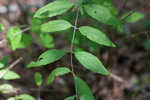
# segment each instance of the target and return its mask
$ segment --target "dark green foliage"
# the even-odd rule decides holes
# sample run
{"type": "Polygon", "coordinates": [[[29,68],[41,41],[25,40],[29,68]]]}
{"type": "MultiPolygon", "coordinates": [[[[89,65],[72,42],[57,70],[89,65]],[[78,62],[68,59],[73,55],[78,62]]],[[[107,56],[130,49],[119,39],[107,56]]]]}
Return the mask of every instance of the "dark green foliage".
{"type": "MultiPolygon", "coordinates": [[[[30,26],[31,32],[35,33],[38,38],[38,42],[44,47],[50,49],[43,53],[38,57],[37,61],[31,61],[27,66],[27,68],[30,68],[44,66],[55,62],[59,60],[68,53],[74,54],[77,61],[85,68],[93,72],[103,75],[111,75],[102,63],[97,57],[87,51],[88,51],[97,52],[101,46],[116,47],[116,46],[106,34],[103,28],[99,29],[100,25],[107,25],[120,33],[124,33],[124,23],[134,23],[144,18],[143,14],[136,12],[130,15],[130,12],[126,13],[122,15],[121,19],[118,18],[118,11],[114,6],[111,0],[78,0],[77,2],[73,2],[70,0],[55,0],[36,11],[32,19],[32,23],[30,26]],[[69,53],[63,50],[54,49],[54,43],[53,32],[59,32],[61,31],[66,31],[67,33],[68,40],[71,46],[75,45],[73,49],[72,47],[69,53]],[[77,22],[75,27],[74,22],[80,21],[80,18],[85,18],[88,16],[92,21],[96,21],[101,24],[91,26],[85,25],[79,26],[77,22]],[[88,50],[83,52],[84,47],[88,47],[88,50]],[[53,17],[57,17],[55,20],[49,19],[53,17]],[[97,25],[97,28],[93,27],[97,25]],[[79,11],[79,17],[78,14],[78,9],[79,11]]],[[[93,96],[92,92],[86,83],[86,82],[79,78],[73,70],[73,65],[71,65],[71,70],[66,67],[60,67],[53,70],[49,75],[46,81],[46,85],[51,84],[54,80],[56,76],[61,76],[66,74],[71,73],[74,79],[77,96],[82,100],[94,100],[94,96],[93,96]]],[[[9,29],[6,36],[10,46],[14,51],[18,49],[25,48],[31,45],[34,39],[30,33],[28,34],[24,33],[18,26],[16,26],[9,29]]],[[[8,69],[8,72],[1,78],[5,80],[10,80],[22,78],[18,74],[8,69]]],[[[45,82],[41,73],[37,72],[34,75],[34,79],[37,86],[41,87],[45,82]]],[[[16,99],[27,100],[35,100],[35,98],[27,94],[21,94],[17,96],[16,95],[16,99]]],[[[6,66],[7,60],[5,57],[4,59],[0,60],[0,73],[3,73],[7,68],[6,66]]],[[[11,91],[13,88],[10,84],[5,84],[0,86],[0,92],[5,93],[9,93],[10,91],[2,91],[3,88],[9,88],[11,91]]],[[[144,42],[144,46],[146,50],[149,50],[149,42],[144,42]]],[[[65,99],[66,100],[74,100],[76,96],[72,96],[65,99]]],[[[0,23],[0,31],[4,31],[4,26],[0,23]]],[[[7,100],[15,100],[15,97],[12,97],[7,100]]]]}

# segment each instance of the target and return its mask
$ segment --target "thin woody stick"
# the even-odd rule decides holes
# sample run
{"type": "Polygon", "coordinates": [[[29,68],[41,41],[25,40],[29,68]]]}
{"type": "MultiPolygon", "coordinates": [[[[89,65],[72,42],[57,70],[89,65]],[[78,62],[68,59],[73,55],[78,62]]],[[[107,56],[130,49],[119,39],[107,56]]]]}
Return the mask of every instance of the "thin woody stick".
{"type": "Polygon", "coordinates": [[[122,78],[112,73],[111,72],[110,77],[117,81],[121,83],[125,82],[122,78]]]}
{"type": "Polygon", "coordinates": [[[21,56],[19,59],[18,59],[9,66],[4,72],[0,74],[0,79],[11,69],[23,59],[21,56]]]}

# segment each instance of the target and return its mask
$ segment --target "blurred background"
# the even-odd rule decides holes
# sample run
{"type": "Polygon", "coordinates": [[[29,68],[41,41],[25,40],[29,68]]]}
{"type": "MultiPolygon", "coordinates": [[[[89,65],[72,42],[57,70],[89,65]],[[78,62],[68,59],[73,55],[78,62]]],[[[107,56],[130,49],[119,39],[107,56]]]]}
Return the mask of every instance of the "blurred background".
{"type": "MultiPolygon", "coordinates": [[[[109,77],[98,75],[89,71],[85,69],[74,59],[75,68],[75,72],[87,82],[93,93],[95,97],[95,100],[150,100],[150,3],[143,0],[112,0],[114,5],[118,10],[120,16],[125,13],[131,11],[136,11],[144,14],[144,18],[136,23],[124,24],[124,33],[119,33],[110,29],[106,26],[102,26],[95,21],[84,17],[80,15],[80,21],[77,23],[80,25],[94,25],[99,28],[105,28],[105,32],[117,46],[116,48],[112,48],[99,46],[87,41],[78,41],[78,37],[75,42],[75,45],[82,45],[86,49],[93,53],[98,57],[99,57],[108,70],[112,73],[109,77]],[[89,47],[85,47],[84,44],[89,45],[89,47]]],[[[19,90],[18,94],[24,93],[28,93],[36,97],[39,95],[39,91],[35,84],[33,77],[34,72],[38,71],[42,73],[42,74],[45,79],[52,70],[57,67],[64,66],[70,66],[70,56],[69,54],[59,61],[55,63],[42,67],[33,69],[26,69],[25,67],[31,60],[35,60],[42,52],[46,50],[38,41],[36,35],[29,30],[27,33],[32,34],[34,39],[34,43],[29,47],[24,49],[20,49],[16,51],[11,50],[6,39],[6,34],[8,29],[13,26],[20,26],[23,30],[30,27],[32,16],[37,9],[52,1],[53,0],[0,0],[0,23],[5,26],[5,30],[0,33],[0,59],[6,56],[10,56],[8,63],[9,65],[18,58],[23,56],[23,60],[13,68],[14,71],[20,74],[22,78],[18,80],[10,81],[4,81],[0,80],[0,83],[10,83],[19,90]]],[[[75,94],[73,80],[71,75],[67,75],[65,76],[56,78],[54,83],[47,87],[43,86],[40,92],[41,100],[62,100],[66,97],[75,94]]],[[[71,35],[71,30],[62,32],[66,34],[53,34],[55,46],[55,48],[60,49],[68,49],[70,45],[71,35]]],[[[0,94],[0,100],[4,100],[8,97],[18,95],[14,93],[8,95],[0,94]]],[[[75,15],[72,13],[61,16],[64,18],[74,19],[75,15]]]]}

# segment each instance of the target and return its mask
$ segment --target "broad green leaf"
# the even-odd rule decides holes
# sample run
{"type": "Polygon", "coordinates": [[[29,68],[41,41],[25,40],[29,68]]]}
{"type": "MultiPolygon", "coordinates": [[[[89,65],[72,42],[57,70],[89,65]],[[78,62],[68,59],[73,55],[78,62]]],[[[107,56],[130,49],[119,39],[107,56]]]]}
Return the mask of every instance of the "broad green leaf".
{"type": "Polygon", "coordinates": [[[89,26],[82,26],[80,27],[79,28],[79,32],[80,30],[81,34],[88,38],[90,40],[102,45],[106,46],[115,47],[115,44],[105,35],[106,34],[97,29],[89,26]]]}
{"type": "Polygon", "coordinates": [[[76,53],[75,51],[75,56],[78,61],[86,68],[90,70],[99,74],[108,75],[109,75],[109,73],[102,63],[101,62],[97,57],[87,52],[83,51],[77,51],[76,53]]]}
{"type": "Polygon", "coordinates": [[[149,79],[150,81],[150,75],[149,73],[146,77],[147,82],[149,79]]]}
{"type": "Polygon", "coordinates": [[[3,25],[4,24],[0,24],[0,32],[4,30],[5,29],[3,25]]]}
{"type": "Polygon", "coordinates": [[[5,67],[5,63],[4,65],[1,61],[0,64],[0,68],[1,68],[5,67]]]}
{"type": "Polygon", "coordinates": [[[66,100],[75,100],[75,96],[71,96],[66,98],[64,99],[66,100]]]}
{"type": "Polygon", "coordinates": [[[13,50],[15,50],[19,48],[24,48],[28,46],[32,43],[33,39],[31,35],[23,33],[22,32],[20,28],[18,27],[12,27],[12,28],[8,30],[7,34],[7,38],[10,45],[13,50]]]}
{"type": "Polygon", "coordinates": [[[27,66],[29,68],[36,67],[49,64],[54,62],[62,58],[66,53],[65,51],[61,50],[51,49],[53,50],[48,50],[41,54],[36,62],[34,61],[30,62],[27,66]]]}
{"type": "Polygon", "coordinates": [[[35,13],[34,17],[41,18],[53,17],[54,16],[60,15],[66,12],[71,8],[72,8],[73,4],[74,3],[68,0],[59,0],[57,1],[52,2],[41,8],[35,13]]]}
{"type": "MultiPolygon", "coordinates": [[[[79,31],[77,31],[75,36],[74,43],[75,45],[79,47],[83,46],[85,41],[86,41],[84,36],[82,35],[81,34],[79,31]]],[[[69,33],[73,33],[73,29],[69,29],[68,31],[67,29],[67,42],[71,44],[73,36],[74,35],[69,33]]]]}
{"type": "Polygon", "coordinates": [[[98,21],[105,24],[112,25],[118,25],[119,24],[119,20],[110,12],[108,8],[101,5],[95,4],[87,4],[89,5],[85,5],[84,7],[87,14],[98,21]]]}
{"type": "Polygon", "coordinates": [[[81,6],[84,0],[78,0],[78,1],[81,6]]]}
{"type": "Polygon", "coordinates": [[[9,29],[6,36],[10,45],[13,50],[16,50],[17,49],[20,42],[22,38],[22,32],[20,28],[18,27],[13,27],[9,29]]]}
{"type": "Polygon", "coordinates": [[[118,12],[112,1],[113,0],[93,0],[94,2],[94,3],[105,6],[107,8],[111,11],[113,15],[117,16],[118,14],[118,12]]]}
{"type": "Polygon", "coordinates": [[[93,2],[93,0],[83,0],[79,0],[79,3],[81,1],[81,3],[86,4],[94,3],[93,2]]]}
{"type": "Polygon", "coordinates": [[[22,94],[20,95],[15,97],[11,97],[6,100],[37,100],[35,98],[27,94],[22,94]]]}
{"type": "Polygon", "coordinates": [[[10,56],[6,56],[1,59],[0,60],[0,68],[2,68],[6,67],[6,65],[8,62],[8,60],[10,56]]]}
{"type": "Polygon", "coordinates": [[[41,86],[43,81],[41,73],[37,72],[34,74],[34,79],[36,83],[37,86],[41,86]]]}
{"type": "Polygon", "coordinates": [[[144,41],[143,45],[145,50],[150,50],[150,41],[148,40],[146,41],[144,41]]]}
{"type": "Polygon", "coordinates": [[[15,97],[11,97],[6,100],[16,100],[16,98],[15,97]]]}
{"type": "Polygon", "coordinates": [[[54,40],[52,36],[53,35],[51,35],[47,33],[41,33],[39,37],[39,41],[44,47],[49,48],[54,48],[54,40]]]}
{"type": "MultiPolygon", "coordinates": [[[[72,11],[72,12],[67,13],[60,17],[59,19],[68,20],[66,21],[72,22],[76,17],[76,11],[72,11]]],[[[80,13],[79,15],[79,19],[81,17],[80,13]]]]}
{"type": "Polygon", "coordinates": [[[22,35],[22,39],[21,40],[18,44],[17,48],[25,48],[31,45],[33,41],[33,37],[31,35],[23,33],[22,35]]]}
{"type": "Polygon", "coordinates": [[[134,23],[144,18],[144,14],[137,12],[131,13],[133,12],[127,12],[129,13],[125,13],[122,17],[123,20],[124,18],[126,22],[130,23],[134,23]]]}
{"type": "Polygon", "coordinates": [[[34,18],[32,19],[31,30],[37,34],[39,34],[41,30],[39,29],[41,28],[40,25],[42,24],[42,20],[41,20],[37,18],[34,18]]]}
{"type": "Polygon", "coordinates": [[[13,92],[13,86],[9,84],[4,84],[0,85],[0,93],[4,93],[5,94],[13,92]]]}
{"type": "Polygon", "coordinates": [[[16,96],[16,99],[18,100],[36,100],[34,97],[27,94],[22,94],[18,96],[16,96]]]}
{"type": "Polygon", "coordinates": [[[65,30],[73,26],[67,21],[65,20],[52,20],[54,21],[50,21],[46,23],[41,25],[41,31],[44,32],[55,32],[65,30]]]}
{"type": "Polygon", "coordinates": [[[117,32],[119,32],[121,34],[125,33],[124,25],[122,24],[119,25],[115,28],[117,28],[117,32]]]}
{"type": "Polygon", "coordinates": [[[80,8],[80,13],[83,17],[84,13],[84,10],[82,6],[80,8]]]}
{"type": "Polygon", "coordinates": [[[5,63],[3,64],[7,64],[10,57],[11,56],[7,56],[3,57],[1,60],[0,58],[0,62],[5,63]]]}
{"type": "Polygon", "coordinates": [[[62,68],[57,68],[52,71],[48,77],[47,81],[47,85],[52,83],[55,77],[57,76],[61,76],[69,73],[70,71],[71,73],[70,69],[69,69],[65,67],[60,67],[62,68]]]}
{"type": "Polygon", "coordinates": [[[81,100],[94,100],[94,97],[90,89],[86,83],[86,82],[82,80],[78,77],[75,77],[75,85],[77,89],[77,93],[80,99],[81,100]]]}
{"type": "MultiPolygon", "coordinates": [[[[1,78],[4,80],[9,80],[20,79],[20,75],[10,70],[1,78]]],[[[4,71],[5,73],[6,69],[2,69],[1,71],[0,69],[0,76],[4,71]]]]}
{"type": "Polygon", "coordinates": [[[24,46],[24,48],[32,44],[33,40],[33,39],[32,35],[28,34],[23,34],[22,37],[22,41],[21,42],[24,46]]]}
{"type": "Polygon", "coordinates": [[[100,47],[101,47],[103,46],[99,45],[96,43],[89,40],[87,40],[87,42],[88,50],[93,53],[95,53],[99,52],[100,47]]]}

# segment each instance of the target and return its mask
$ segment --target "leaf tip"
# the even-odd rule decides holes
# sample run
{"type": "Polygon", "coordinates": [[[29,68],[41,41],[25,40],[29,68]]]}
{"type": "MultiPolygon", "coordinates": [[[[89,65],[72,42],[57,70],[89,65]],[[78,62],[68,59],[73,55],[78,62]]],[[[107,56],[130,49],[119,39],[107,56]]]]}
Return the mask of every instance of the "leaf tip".
{"type": "Polygon", "coordinates": [[[112,42],[112,47],[116,47],[117,46],[113,43],[112,42]]]}

